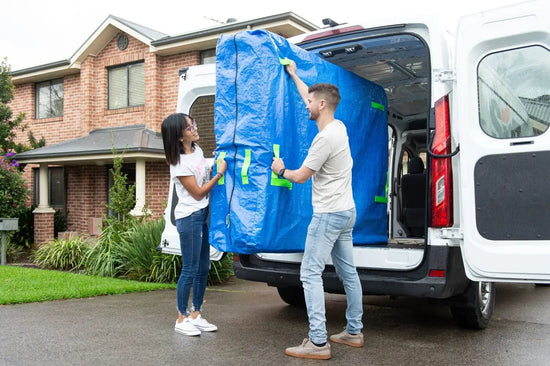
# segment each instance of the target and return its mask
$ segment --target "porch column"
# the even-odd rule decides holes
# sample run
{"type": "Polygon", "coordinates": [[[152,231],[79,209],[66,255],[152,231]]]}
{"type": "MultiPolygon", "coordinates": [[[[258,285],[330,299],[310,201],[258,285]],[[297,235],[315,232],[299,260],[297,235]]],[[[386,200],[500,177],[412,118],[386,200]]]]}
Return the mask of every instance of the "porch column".
{"type": "Polygon", "coordinates": [[[143,212],[145,205],[145,190],[146,170],[146,165],[144,159],[138,159],[136,162],[136,170],[135,193],[135,197],[136,203],[135,207],[131,210],[130,214],[134,216],[141,216],[145,213],[143,212]]]}
{"type": "Polygon", "coordinates": [[[33,212],[34,216],[34,243],[38,244],[50,241],[54,239],[54,217],[55,211],[49,204],[49,188],[48,163],[41,163],[39,171],[39,204],[33,212]]]}

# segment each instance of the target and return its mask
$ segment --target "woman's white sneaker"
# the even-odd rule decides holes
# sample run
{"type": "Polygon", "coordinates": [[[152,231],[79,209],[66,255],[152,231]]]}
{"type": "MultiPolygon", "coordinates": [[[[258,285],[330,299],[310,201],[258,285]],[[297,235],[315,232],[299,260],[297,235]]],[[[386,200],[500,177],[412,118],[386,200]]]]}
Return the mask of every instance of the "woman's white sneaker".
{"type": "Polygon", "coordinates": [[[215,331],[219,328],[217,326],[210,323],[199,314],[196,318],[188,317],[189,320],[190,318],[190,323],[200,330],[200,331],[211,332],[215,331]]]}
{"type": "Polygon", "coordinates": [[[186,317],[182,322],[178,322],[176,321],[175,327],[175,331],[182,334],[190,336],[197,336],[201,334],[201,330],[199,329],[191,322],[189,317],[186,317]]]}

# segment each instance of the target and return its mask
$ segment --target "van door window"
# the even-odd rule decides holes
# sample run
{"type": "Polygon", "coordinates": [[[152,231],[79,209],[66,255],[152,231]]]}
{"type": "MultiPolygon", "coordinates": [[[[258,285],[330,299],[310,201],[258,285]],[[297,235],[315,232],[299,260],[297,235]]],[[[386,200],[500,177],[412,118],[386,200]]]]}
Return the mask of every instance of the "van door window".
{"type": "Polygon", "coordinates": [[[480,63],[478,69],[478,88],[480,121],[481,127],[485,133],[492,137],[501,139],[527,137],[539,135],[546,131],[550,123],[550,51],[537,45],[523,48],[503,51],[486,56],[480,63]]]}

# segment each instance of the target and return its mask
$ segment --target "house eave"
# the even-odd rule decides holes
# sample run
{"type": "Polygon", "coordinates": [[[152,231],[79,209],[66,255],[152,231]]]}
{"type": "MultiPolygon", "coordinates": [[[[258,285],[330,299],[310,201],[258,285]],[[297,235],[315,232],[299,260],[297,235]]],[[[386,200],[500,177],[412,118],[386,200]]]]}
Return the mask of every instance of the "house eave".
{"type": "Polygon", "coordinates": [[[138,160],[153,161],[165,161],[165,154],[152,150],[141,150],[139,151],[127,151],[121,154],[114,154],[111,152],[89,152],[76,155],[56,154],[50,154],[38,155],[27,158],[20,158],[16,160],[20,164],[40,164],[45,163],[51,165],[95,165],[99,166],[111,164],[116,157],[121,157],[125,163],[134,163],[138,160]]]}
{"type": "Polygon", "coordinates": [[[23,69],[11,72],[12,80],[15,85],[30,82],[37,82],[55,79],[70,75],[76,74],[80,73],[80,64],[73,63],[69,60],[63,60],[54,62],[23,69]]]}
{"type": "Polygon", "coordinates": [[[223,25],[200,30],[175,36],[166,37],[151,42],[151,52],[164,56],[172,55],[193,50],[202,50],[216,47],[217,41],[222,34],[234,34],[245,30],[264,29],[288,38],[297,35],[314,30],[318,30],[318,27],[291,12],[246,21],[228,23],[223,25]]]}

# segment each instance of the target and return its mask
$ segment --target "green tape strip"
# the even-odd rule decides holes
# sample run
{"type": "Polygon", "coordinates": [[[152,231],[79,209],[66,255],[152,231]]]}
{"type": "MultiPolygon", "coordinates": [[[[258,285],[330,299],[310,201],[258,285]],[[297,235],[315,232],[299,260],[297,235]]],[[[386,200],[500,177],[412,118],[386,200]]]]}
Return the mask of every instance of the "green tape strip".
{"type": "Polygon", "coordinates": [[[283,60],[283,58],[279,58],[279,61],[281,65],[285,66],[290,64],[290,60],[289,59],[285,57],[283,60]]]}
{"type": "Polygon", "coordinates": [[[251,150],[249,149],[245,149],[245,157],[242,168],[241,172],[242,184],[245,185],[249,183],[248,179],[248,175],[247,175],[251,160],[251,150]]]}
{"type": "MultiPolygon", "coordinates": [[[[271,184],[272,186],[285,187],[289,189],[290,191],[292,188],[292,184],[293,183],[288,180],[283,178],[279,178],[278,175],[271,171],[271,184]]],[[[275,158],[279,158],[280,154],[280,147],[278,144],[274,144],[273,147],[274,156],[275,158]]]]}
{"type": "MultiPolygon", "coordinates": [[[[218,180],[217,184],[219,185],[223,185],[225,181],[225,175],[221,175],[223,176],[218,180]]],[[[225,159],[226,155],[226,152],[220,152],[218,159],[225,159]]],[[[217,165],[217,162],[216,163],[217,165]]]]}
{"type": "Polygon", "coordinates": [[[387,203],[388,201],[388,190],[389,176],[387,173],[387,176],[385,188],[385,195],[384,197],[380,196],[375,196],[375,199],[374,199],[376,203],[387,203]]]}
{"type": "Polygon", "coordinates": [[[375,102],[371,102],[371,106],[376,109],[378,109],[382,111],[385,111],[385,106],[381,104],[375,102]]]}

